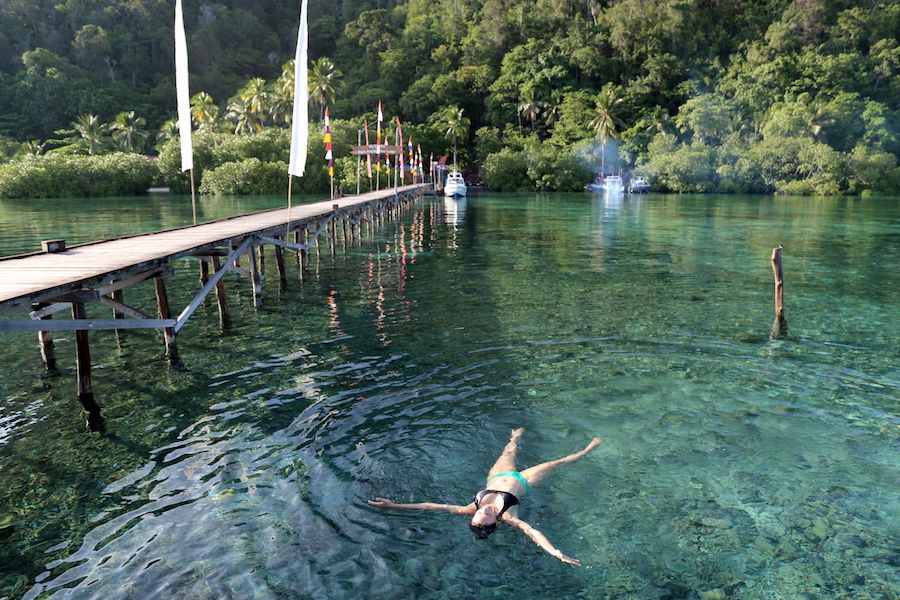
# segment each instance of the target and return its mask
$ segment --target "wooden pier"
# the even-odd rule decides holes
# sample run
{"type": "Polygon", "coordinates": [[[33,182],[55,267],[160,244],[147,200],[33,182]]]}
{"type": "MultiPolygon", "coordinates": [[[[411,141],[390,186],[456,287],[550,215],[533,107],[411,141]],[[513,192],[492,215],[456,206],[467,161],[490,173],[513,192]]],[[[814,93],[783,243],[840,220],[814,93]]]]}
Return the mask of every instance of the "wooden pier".
{"type": "Polygon", "coordinates": [[[57,251],[53,243],[46,245],[47,252],[0,258],[0,315],[14,318],[0,318],[0,333],[37,333],[44,364],[49,369],[55,368],[52,331],[76,331],[77,388],[79,401],[88,414],[88,427],[93,430],[102,428],[103,421],[91,388],[89,330],[106,330],[157,329],[164,333],[166,354],[172,364],[178,361],[177,336],[194,312],[215,289],[221,326],[227,327],[230,317],[223,278],[230,271],[249,278],[256,309],[263,303],[261,271],[265,245],[273,245],[280,281],[286,281],[284,249],[296,251],[301,274],[306,270],[308,249],[318,246],[321,236],[329,237],[333,253],[338,230],[345,240],[361,236],[363,227],[370,228],[388,218],[398,217],[402,208],[420,198],[431,185],[412,185],[378,192],[223,219],[199,225],[84,244],[57,251]],[[164,278],[173,273],[172,262],[181,259],[198,259],[200,266],[200,289],[191,301],[176,315],[170,307],[164,278]],[[158,314],[151,316],[125,303],[124,290],[152,278],[155,284],[158,314]],[[85,304],[101,303],[113,310],[113,319],[87,319],[85,304]],[[52,315],[66,310],[71,319],[54,319],[52,315]],[[28,313],[28,319],[15,318],[16,313],[28,313]],[[239,266],[243,256],[247,269],[239,266]]]}

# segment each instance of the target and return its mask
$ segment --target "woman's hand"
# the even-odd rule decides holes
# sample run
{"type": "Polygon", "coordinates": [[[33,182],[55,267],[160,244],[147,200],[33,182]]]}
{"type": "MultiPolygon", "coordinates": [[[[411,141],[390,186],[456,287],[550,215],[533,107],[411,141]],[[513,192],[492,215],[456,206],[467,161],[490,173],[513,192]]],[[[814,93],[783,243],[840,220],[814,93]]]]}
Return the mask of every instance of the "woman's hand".
{"type": "Polygon", "coordinates": [[[561,552],[562,551],[557,550],[556,557],[563,562],[578,567],[582,566],[580,561],[576,559],[570,557],[561,552]]]}
{"type": "Polygon", "coordinates": [[[385,498],[378,497],[373,500],[368,500],[368,504],[378,507],[385,508],[390,508],[398,506],[394,502],[390,500],[385,498]]]}

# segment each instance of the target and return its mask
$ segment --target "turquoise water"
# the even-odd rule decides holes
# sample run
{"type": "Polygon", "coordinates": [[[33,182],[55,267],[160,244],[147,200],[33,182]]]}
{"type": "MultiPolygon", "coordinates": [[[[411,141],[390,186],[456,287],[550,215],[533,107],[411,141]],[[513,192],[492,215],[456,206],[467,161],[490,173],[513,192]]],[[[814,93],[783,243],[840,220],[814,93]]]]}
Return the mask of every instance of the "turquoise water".
{"type": "MultiPolygon", "coordinates": [[[[135,598],[468,598],[516,595],[525,598],[891,598],[899,595],[898,408],[900,341],[900,204],[894,199],[651,196],[616,200],[586,195],[489,195],[472,197],[465,205],[429,201],[359,245],[314,257],[304,283],[289,260],[289,286],[281,291],[269,259],[265,310],[254,313],[247,282],[228,277],[234,327],[220,334],[214,304],[200,309],[178,338],[184,367],[168,367],[157,333],[130,332],[119,349],[112,334],[93,334],[94,386],[108,423],[106,434],[86,434],[74,395],[72,335],[56,335],[60,374],[45,375],[32,336],[0,336],[0,597],[135,598]],[[463,518],[443,513],[388,511],[366,506],[368,497],[466,504],[516,426],[526,427],[519,458],[521,468],[575,451],[596,434],[605,440],[599,450],[554,474],[524,500],[518,514],[585,567],[563,565],[513,529],[501,527],[488,541],[474,541],[463,518]],[[784,243],[788,338],[770,340],[773,289],[769,254],[778,241],[784,243]]],[[[181,199],[0,204],[1,253],[30,251],[42,238],[92,239],[190,223],[190,206],[181,199]],[[72,205],[92,215],[82,223],[69,217],[72,205]],[[50,209],[23,220],[21,215],[40,205],[50,209]]],[[[279,199],[204,200],[207,217],[278,205],[279,199]]],[[[183,262],[169,285],[174,304],[184,305],[197,287],[195,263],[183,262]]],[[[153,287],[127,292],[127,301],[152,311],[153,287]]]]}

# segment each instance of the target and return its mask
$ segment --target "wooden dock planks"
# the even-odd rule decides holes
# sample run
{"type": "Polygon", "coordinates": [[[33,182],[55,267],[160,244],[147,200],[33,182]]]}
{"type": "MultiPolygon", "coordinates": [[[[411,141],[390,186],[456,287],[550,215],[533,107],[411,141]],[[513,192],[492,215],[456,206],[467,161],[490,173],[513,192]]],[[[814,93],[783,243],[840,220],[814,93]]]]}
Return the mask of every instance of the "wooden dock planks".
{"type": "MultiPolygon", "coordinates": [[[[180,256],[190,254],[207,246],[212,247],[249,235],[264,233],[287,225],[288,209],[282,208],[229,218],[195,226],[80,245],[63,252],[48,254],[42,253],[16,257],[0,258],[0,311],[32,302],[40,293],[63,289],[139,267],[165,263],[180,256]]],[[[395,190],[389,189],[357,196],[296,206],[290,208],[290,221],[294,224],[328,215],[336,204],[342,209],[393,196],[395,190]]],[[[398,188],[399,193],[423,186],[414,185],[398,188]]]]}

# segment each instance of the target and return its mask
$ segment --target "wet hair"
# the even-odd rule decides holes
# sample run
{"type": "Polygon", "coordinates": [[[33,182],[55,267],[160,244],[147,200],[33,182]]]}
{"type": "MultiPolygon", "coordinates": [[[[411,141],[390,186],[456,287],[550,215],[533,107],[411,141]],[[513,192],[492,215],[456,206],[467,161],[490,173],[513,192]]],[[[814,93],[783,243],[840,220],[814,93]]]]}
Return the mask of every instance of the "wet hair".
{"type": "Polygon", "coordinates": [[[469,526],[472,531],[477,539],[485,539],[491,535],[495,531],[497,527],[497,522],[487,525],[477,525],[470,523],[469,526]]]}

